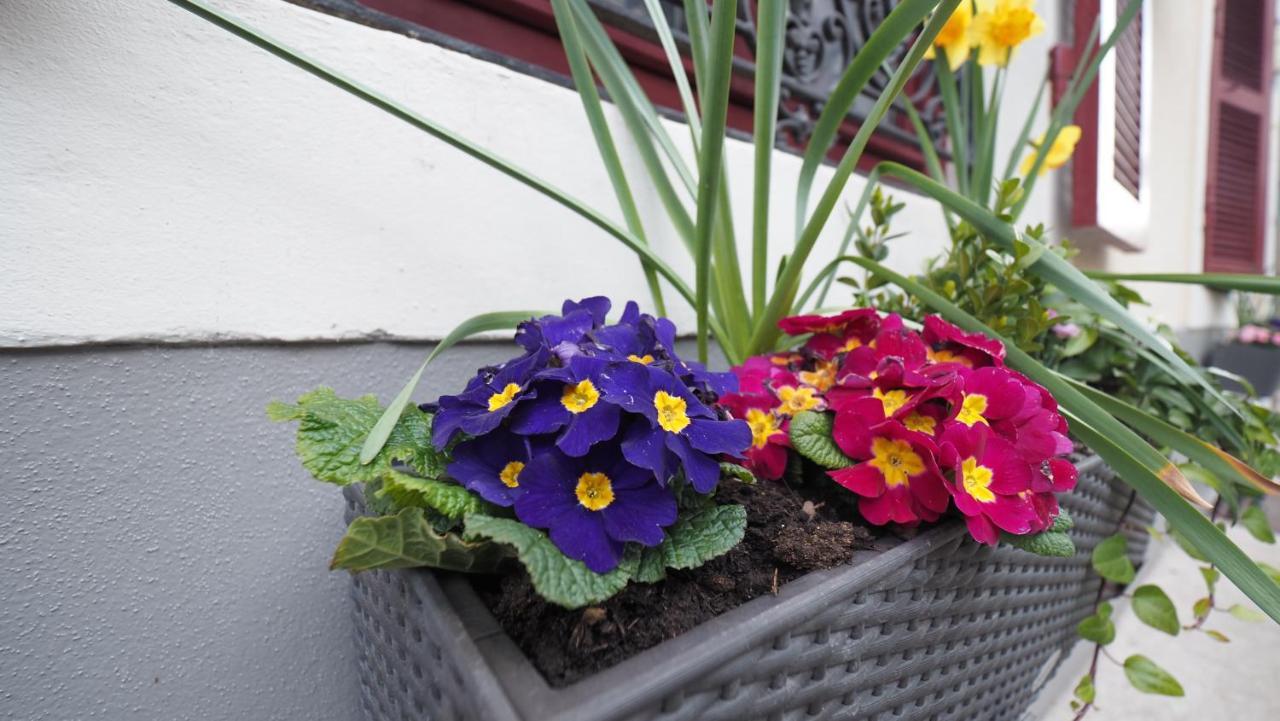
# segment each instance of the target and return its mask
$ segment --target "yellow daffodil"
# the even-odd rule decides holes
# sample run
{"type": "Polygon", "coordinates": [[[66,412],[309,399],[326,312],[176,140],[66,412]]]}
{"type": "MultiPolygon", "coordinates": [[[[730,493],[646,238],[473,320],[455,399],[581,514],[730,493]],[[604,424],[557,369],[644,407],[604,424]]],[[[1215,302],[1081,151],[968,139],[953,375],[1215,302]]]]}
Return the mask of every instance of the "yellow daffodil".
{"type": "MultiPolygon", "coordinates": [[[[1060,168],[1070,159],[1081,136],[1081,128],[1076,125],[1067,125],[1059,132],[1048,152],[1038,174],[1042,175],[1049,170],[1060,168]]],[[[1036,152],[1032,152],[1023,161],[1020,171],[1024,178],[1030,174],[1035,160],[1036,152]]],[[[1043,144],[1045,139],[1042,134],[1039,139],[1031,144],[1038,150],[1043,144]]]]}
{"type": "Polygon", "coordinates": [[[964,0],[956,8],[925,53],[925,58],[931,59],[935,58],[935,48],[942,48],[952,70],[956,70],[968,59],[972,46],[970,32],[973,15],[971,0],[964,0]]]}
{"type": "Polygon", "coordinates": [[[1044,22],[1033,8],[1033,0],[976,0],[978,12],[972,20],[970,42],[979,48],[978,64],[1006,66],[1014,48],[1025,41],[1044,32],[1044,22]]]}

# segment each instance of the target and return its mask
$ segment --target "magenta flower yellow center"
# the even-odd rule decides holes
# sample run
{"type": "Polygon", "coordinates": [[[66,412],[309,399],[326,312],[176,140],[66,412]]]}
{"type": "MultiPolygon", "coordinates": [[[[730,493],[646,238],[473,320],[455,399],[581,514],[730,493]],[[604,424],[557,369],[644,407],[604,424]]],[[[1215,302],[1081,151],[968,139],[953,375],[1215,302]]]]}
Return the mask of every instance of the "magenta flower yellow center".
{"type": "Polygon", "coordinates": [[[687,404],[684,399],[670,394],[665,391],[658,390],[654,398],[654,405],[657,412],[658,424],[665,430],[672,433],[679,433],[691,423],[687,415],[687,404]]]}
{"type": "Polygon", "coordinates": [[[906,441],[880,437],[872,439],[872,458],[869,463],[882,473],[887,487],[892,488],[908,485],[910,477],[924,472],[925,464],[920,455],[914,452],[910,444],[906,441]]]}
{"type": "Polygon", "coordinates": [[[974,457],[968,457],[963,460],[961,468],[962,484],[969,496],[982,503],[989,503],[995,500],[995,493],[989,489],[993,479],[993,472],[990,468],[980,465],[974,457]]]}
{"type": "Polygon", "coordinates": [[[803,387],[783,386],[777,389],[777,395],[781,403],[778,412],[789,416],[818,407],[820,400],[815,396],[815,388],[803,387]]]}
{"type": "Polygon", "coordinates": [[[977,423],[988,423],[983,415],[988,406],[988,400],[986,396],[981,394],[969,394],[964,396],[962,406],[960,411],[957,415],[956,420],[970,427],[977,423]]]}
{"type": "Polygon", "coordinates": [[[591,511],[599,511],[609,506],[615,500],[610,478],[606,474],[597,472],[588,472],[581,475],[575,490],[576,497],[581,505],[591,511]]]}
{"type": "Polygon", "coordinates": [[[914,431],[926,433],[931,435],[935,433],[937,423],[936,419],[930,416],[912,411],[903,421],[904,425],[909,429],[914,431]]]}
{"type": "Polygon", "coordinates": [[[580,414],[594,407],[598,402],[600,395],[593,383],[588,379],[572,385],[566,385],[561,399],[561,403],[565,409],[574,414],[580,414]]]}
{"type": "Polygon", "coordinates": [[[749,409],[746,415],[746,420],[752,432],[752,447],[759,450],[767,445],[769,438],[780,431],[777,417],[771,412],[759,409],[749,409]]]}
{"type": "Polygon", "coordinates": [[[907,393],[902,390],[893,390],[885,392],[878,388],[873,391],[873,396],[881,400],[885,416],[891,416],[907,403],[908,399],[907,393]]]}
{"type": "Polygon", "coordinates": [[[634,354],[628,355],[628,360],[634,362],[644,365],[649,365],[654,361],[654,357],[652,355],[648,354],[641,356],[634,354]]]}
{"type": "Polygon", "coordinates": [[[513,383],[508,383],[501,392],[494,393],[488,400],[488,408],[489,412],[494,412],[508,405],[521,390],[520,385],[513,383]]]}
{"type": "Polygon", "coordinates": [[[813,387],[820,391],[824,392],[830,389],[835,382],[836,371],[834,363],[826,362],[819,362],[816,366],[813,371],[802,371],[797,374],[802,383],[813,387]]]}
{"type": "Polygon", "coordinates": [[[935,350],[931,349],[926,349],[927,356],[929,360],[935,363],[956,363],[968,367],[972,367],[972,363],[969,359],[962,355],[946,349],[935,350]]]}
{"type": "Polygon", "coordinates": [[[502,483],[509,488],[516,488],[519,486],[518,479],[519,475],[526,465],[522,462],[518,461],[511,461],[505,465],[499,473],[499,478],[502,483]]]}

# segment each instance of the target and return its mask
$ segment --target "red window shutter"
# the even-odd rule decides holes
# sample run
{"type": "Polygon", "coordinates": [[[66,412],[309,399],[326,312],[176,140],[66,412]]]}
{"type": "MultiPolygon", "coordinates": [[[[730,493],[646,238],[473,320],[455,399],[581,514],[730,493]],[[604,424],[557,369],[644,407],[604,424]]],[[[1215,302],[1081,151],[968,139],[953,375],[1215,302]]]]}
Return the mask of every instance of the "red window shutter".
{"type": "MultiPolygon", "coordinates": [[[[1116,59],[1114,92],[1115,126],[1115,144],[1113,158],[1113,175],[1117,182],[1134,197],[1138,199],[1141,182],[1141,130],[1143,121],[1142,114],[1142,54],[1143,12],[1138,12],[1115,46],[1116,59]]],[[[1128,2],[1141,2],[1141,0],[1123,0],[1116,3],[1116,17],[1122,13],[1128,2]]]]}
{"type": "Polygon", "coordinates": [[[1205,272],[1263,272],[1266,213],[1269,107],[1272,66],[1273,1],[1269,0],[1218,0],[1212,82],[1210,93],[1210,128],[1205,217],[1205,272]]]}

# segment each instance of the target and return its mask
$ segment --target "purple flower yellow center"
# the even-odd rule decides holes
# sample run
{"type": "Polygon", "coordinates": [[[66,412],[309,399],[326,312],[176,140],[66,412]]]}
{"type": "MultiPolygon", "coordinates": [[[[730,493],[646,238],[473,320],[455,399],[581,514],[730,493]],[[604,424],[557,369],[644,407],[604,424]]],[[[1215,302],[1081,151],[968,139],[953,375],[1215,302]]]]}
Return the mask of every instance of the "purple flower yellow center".
{"type": "Polygon", "coordinates": [[[925,464],[920,455],[915,453],[908,441],[880,437],[872,439],[872,458],[869,463],[882,473],[888,488],[894,488],[907,485],[911,476],[920,475],[925,469],[925,464]]]}
{"type": "Polygon", "coordinates": [[[820,391],[824,392],[830,389],[835,382],[836,371],[834,363],[826,362],[819,362],[816,366],[813,371],[803,371],[799,372],[798,376],[802,383],[813,387],[820,391]]]}
{"type": "Polygon", "coordinates": [[[495,392],[488,400],[488,408],[489,412],[494,412],[508,405],[520,391],[521,387],[517,384],[513,383],[509,383],[499,392],[495,392]]]}
{"type": "Polygon", "coordinates": [[[873,390],[873,396],[881,400],[885,416],[887,417],[891,416],[907,403],[908,399],[907,393],[902,390],[893,390],[886,392],[882,391],[879,387],[873,390]]]}
{"type": "Polygon", "coordinates": [[[630,354],[627,360],[645,365],[653,364],[654,358],[652,355],[648,354],[641,356],[634,354],[630,354]]]}
{"type": "Polygon", "coordinates": [[[575,384],[566,385],[561,399],[561,403],[565,409],[574,414],[580,414],[594,407],[601,396],[591,380],[587,379],[575,384]]]}
{"type": "Polygon", "coordinates": [[[525,466],[524,462],[516,461],[511,461],[506,464],[499,473],[499,478],[502,483],[509,488],[517,488],[519,485],[518,478],[525,466]]]}
{"type": "Polygon", "coordinates": [[[977,423],[988,423],[983,415],[988,406],[988,400],[986,396],[981,394],[968,394],[964,396],[961,409],[956,418],[960,422],[971,427],[977,423]]]}
{"type": "Polygon", "coordinates": [[[684,399],[670,394],[665,391],[658,390],[653,399],[659,425],[665,430],[672,433],[679,433],[691,423],[687,415],[687,404],[684,399]]]}
{"type": "Polygon", "coordinates": [[[776,391],[781,404],[777,412],[789,416],[818,407],[820,401],[815,396],[815,389],[807,387],[782,386],[776,391]]]}
{"type": "Polygon", "coordinates": [[[581,505],[591,511],[599,511],[609,506],[615,500],[610,478],[606,474],[598,472],[587,472],[580,475],[575,491],[576,497],[581,505]]]}
{"type": "Polygon", "coordinates": [[[968,457],[963,460],[961,468],[961,479],[965,492],[974,499],[983,503],[989,503],[995,500],[995,493],[989,489],[993,479],[993,472],[990,468],[980,465],[974,457],[968,457]]]}
{"type": "Polygon", "coordinates": [[[777,417],[772,412],[759,409],[749,409],[746,416],[746,420],[751,430],[753,439],[752,447],[756,449],[763,448],[767,445],[769,438],[780,431],[777,417]]]}
{"type": "Polygon", "coordinates": [[[909,429],[914,431],[926,433],[931,435],[935,433],[937,423],[936,419],[930,416],[916,412],[911,412],[903,421],[904,425],[909,429]]]}

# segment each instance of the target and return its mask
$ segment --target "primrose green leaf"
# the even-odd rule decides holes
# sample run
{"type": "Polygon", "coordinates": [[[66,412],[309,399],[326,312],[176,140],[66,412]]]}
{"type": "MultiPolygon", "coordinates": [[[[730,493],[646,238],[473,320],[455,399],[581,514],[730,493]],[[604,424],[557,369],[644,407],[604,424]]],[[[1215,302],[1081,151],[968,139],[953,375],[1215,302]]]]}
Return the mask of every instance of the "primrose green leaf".
{"type": "Polygon", "coordinates": [[[1040,533],[1021,536],[1009,534],[1002,534],[1002,540],[1017,548],[1040,556],[1068,558],[1074,556],[1076,552],[1076,548],[1070,536],[1064,532],[1048,530],[1040,533]]]}
{"type": "Polygon", "coordinates": [[[639,557],[632,580],[641,583],[655,583],[664,579],[666,575],[665,570],[665,565],[662,551],[657,547],[645,547],[639,550],[639,557]]]}
{"type": "Polygon", "coordinates": [[[388,495],[401,506],[425,506],[431,508],[450,519],[458,519],[468,514],[484,512],[486,504],[468,490],[452,482],[414,476],[390,469],[383,478],[381,493],[388,495]]]}
{"type": "Polygon", "coordinates": [[[745,508],[739,505],[718,505],[686,516],[667,529],[667,537],[659,547],[665,567],[683,569],[696,568],[734,548],[743,539],[747,520],[745,508]]]}
{"type": "Polygon", "coordinates": [[[1092,556],[1092,565],[1096,572],[1105,579],[1122,584],[1126,584],[1132,581],[1135,575],[1135,569],[1127,554],[1127,541],[1123,535],[1117,534],[1104,540],[1095,547],[1092,556]]]}
{"type": "Polygon", "coordinates": [[[1251,505],[1242,512],[1240,521],[1253,537],[1265,543],[1274,544],[1276,539],[1265,513],[1258,505],[1251,505]]]}
{"type": "Polygon", "coordinates": [[[1077,626],[1077,633],[1081,638],[1102,645],[1106,645],[1114,641],[1116,633],[1114,623],[1111,619],[1112,607],[1108,602],[1100,604],[1095,614],[1082,620],[1077,626]]]}
{"type": "Polygon", "coordinates": [[[1127,658],[1124,663],[1124,669],[1126,676],[1134,688],[1145,693],[1179,697],[1184,695],[1183,688],[1173,676],[1145,656],[1135,654],[1127,658]]]}
{"type": "Polygon", "coordinates": [[[1056,517],[1048,530],[1055,532],[1065,532],[1071,530],[1074,526],[1074,519],[1065,508],[1060,508],[1058,516],[1056,517]]]}
{"type": "Polygon", "coordinates": [[[536,592],[546,600],[571,610],[606,600],[624,588],[632,576],[633,567],[625,564],[605,574],[598,574],[590,570],[583,562],[567,557],[556,547],[545,533],[514,520],[474,514],[467,517],[465,538],[469,540],[484,538],[513,547],[520,561],[526,568],[536,592]]]}
{"type": "Polygon", "coordinates": [[[1074,690],[1074,696],[1082,702],[1087,704],[1093,703],[1096,697],[1096,689],[1092,677],[1088,675],[1084,675],[1080,680],[1074,690]]]}
{"type": "Polygon", "coordinates": [[[336,550],[331,563],[331,569],[341,568],[354,572],[378,568],[387,569],[429,567],[468,572],[493,572],[511,555],[505,546],[486,542],[474,543],[465,542],[452,533],[439,534],[431,527],[422,508],[405,508],[395,515],[357,518],[352,522],[336,550]]]}
{"type": "Polygon", "coordinates": [[[841,451],[832,438],[833,420],[832,416],[826,413],[810,411],[803,411],[792,418],[790,429],[790,438],[793,448],[801,455],[826,469],[837,469],[851,466],[857,463],[841,451]]]}
{"type": "Polygon", "coordinates": [[[748,485],[754,485],[758,482],[756,476],[747,468],[736,463],[720,462],[720,468],[721,478],[735,480],[748,485]]]}
{"type": "Polygon", "coordinates": [[[447,460],[431,445],[431,417],[414,406],[406,407],[391,431],[386,443],[368,466],[360,463],[360,448],[384,411],[372,394],[353,399],[341,399],[329,388],[321,387],[304,395],[293,405],[276,402],[268,405],[268,417],[277,421],[299,421],[296,450],[304,467],[318,480],[343,485],[374,480],[385,474],[393,460],[402,460],[423,475],[435,477],[443,474],[447,460]]]}
{"type": "Polygon", "coordinates": [[[1152,627],[1174,636],[1178,635],[1181,627],[1174,604],[1160,587],[1149,584],[1138,587],[1133,593],[1132,606],[1135,613],[1141,621],[1152,627]]]}
{"type": "Polygon", "coordinates": [[[1227,609],[1230,615],[1240,620],[1252,623],[1264,621],[1268,618],[1266,615],[1256,609],[1240,604],[1235,604],[1227,609]]]}

